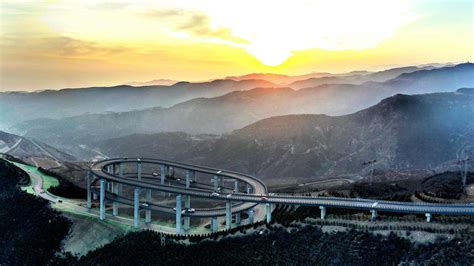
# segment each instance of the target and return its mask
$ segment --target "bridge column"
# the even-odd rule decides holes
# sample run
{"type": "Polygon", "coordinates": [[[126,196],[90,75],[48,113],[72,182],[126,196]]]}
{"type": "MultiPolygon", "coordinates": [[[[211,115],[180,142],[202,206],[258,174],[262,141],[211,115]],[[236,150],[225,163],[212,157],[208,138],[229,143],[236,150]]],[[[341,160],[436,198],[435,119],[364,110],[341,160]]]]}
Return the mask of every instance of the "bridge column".
{"type": "Polygon", "coordinates": [[[236,213],[235,216],[235,222],[237,226],[240,226],[241,224],[241,213],[236,213]]]}
{"type": "Polygon", "coordinates": [[[142,172],[142,166],[141,161],[138,157],[137,162],[137,179],[140,180],[141,180],[142,172]]]}
{"type": "Polygon", "coordinates": [[[248,224],[253,224],[254,222],[254,209],[250,209],[249,211],[248,209],[248,224]]]}
{"type": "Polygon", "coordinates": [[[227,201],[226,204],[226,229],[229,230],[230,230],[232,226],[231,227],[232,219],[232,210],[231,212],[232,203],[231,201],[227,201]]]}
{"type": "MultiPolygon", "coordinates": [[[[147,209],[145,213],[145,221],[146,223],[150,223],[151,221],[151,210],[149,209],[147,209]]],[[[146,198],[146,202],[149,204],[151,204],[152,196],[152,190],[150,189],[147,190],[146,198]]]]}
{"type": "MultiPolygon", "coordinates": [[[[190,188],[191,181],[191,177],[192,173],[190,170],[187,170],[186,173],[186,188],[190,188]]],[[[184,228],[185,230],[189,230],[190,228],[190,216],[186,216],[184,219],[184,228]]],[[[186,195],[185,198],[185,210],[188,211],[191,206],[190,203],[190,195],[186,195]]]]}
{"type": "Polygon", "coordinates": [[[219,225],[218,222],[218,218],[216,217],[212,217],[211,220],[211,231],[212,233],[216,233],[218,230],[219,225]]]}
{"type": "Polygon", "coordinates": [[[425,214],[426,218],[426,220],[429,224],[431,221],[432,215],[430,214],[432,213],[427,213],[425,214]]]}
{"type": "Polygon", "coordinates": [[[135,188],[134,191],[134,227],[137,228],[139,227],[139,202],[140,192],[140,188],[135,188]]]}
{"type": "Polygon", "coordinates": [[[100,182],[100,220],[105,220],[105,189],[106,183],[105,179],[101,179],[100,182]]]}
{"type": "Polygon", "coordinates": [[[218,185],[218,176],[214,176],[213,179],[214,187],[214,191],[217,191],[218,185]]]}
{"type": "Polygon", "coordinates": [[[247,192],[246,190],[247,194],[249,194],[251,193],[251,187],[252,186],[248,185],[246,187],[247,192]]]}
{"type": "Polygon", "coordinates": [[[320,217],[321,219],[325,219],[326,213],[326,207],[324,206],[319,206],[320,210],[320,217]]]}
{"type": "Polygon", "coordinates": [[[378,215],[378,214],[377,210],[370,210],[371,214],[371,220],[374,221],[377,219],[378,215]]]}
{"type": "Polygon", "coordinates": [[[271,221],[271,204],[267,203],[265,204],[266,208],[265,207],[266,211],[266,223],[270,223],[271,221]]]}
{"type": "MultiPolygon", "coordinates": [[[[118,204],[117,200],[114,200],[112,204],[113,212],[113,216],[117,216],[118,214],[118,204]]],[[[118,189],[119,183],[114,183],[112,187],[113,193],[115,193],[117,197],[118,195],[118,189]]]]}
{"type": "Polygon", "coordinates": [[[91,209],[92,203],[91,186],[91,173],[89,170],[86,176],[87,196],[87,208],[90,209],[91,209]]]}
{"type": "Polygon", "coordinates": [[[165,167],[164,165],[160,165],[160,177],[161,181],[160,179],[162,186],[164,183],[166,174],[165,171],[165,167]]]}
{"type": "Polygon", "coordinates": [[[182,219],[182,212],[181,214],[182,208],[182,197],[180,194],[176,196],[176,233],[177,235],[181,234],[182,219]]]}

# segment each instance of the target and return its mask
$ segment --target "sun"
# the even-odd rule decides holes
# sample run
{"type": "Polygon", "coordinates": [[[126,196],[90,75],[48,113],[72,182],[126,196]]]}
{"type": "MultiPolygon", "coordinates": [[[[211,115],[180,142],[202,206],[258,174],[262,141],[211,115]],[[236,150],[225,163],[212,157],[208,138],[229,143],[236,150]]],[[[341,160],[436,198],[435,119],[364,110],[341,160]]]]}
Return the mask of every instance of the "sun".
{"type": "Polygon", "coordinates": [[[328,50],[347,50],[371,48],[376,46],[384,40],[391,37],[399,27],[414,20],[416,16],[412,11],[412,1],[405,0],[395,1],[363,0],[337,0],[327,1],[317,0],[309,1],[305,0],[283,1],[255,1],[241,0],[232,4],[226,1],[208,1],[202,10],[207,13],[215,25],[230,28],[233,34],[248,41],[244,48],[265,65],[274,66],[281,64],[291,57],[293,51],[317,48],[328,50]]]}

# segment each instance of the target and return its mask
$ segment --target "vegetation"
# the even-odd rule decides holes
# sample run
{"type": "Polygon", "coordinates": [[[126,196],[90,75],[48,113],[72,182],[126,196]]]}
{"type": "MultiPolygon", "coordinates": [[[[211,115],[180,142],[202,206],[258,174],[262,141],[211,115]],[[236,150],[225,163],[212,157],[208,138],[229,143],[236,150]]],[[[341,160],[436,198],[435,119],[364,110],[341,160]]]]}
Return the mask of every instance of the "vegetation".
{"type": "Polygon", "coordinates": [[[387,236],[376,235],[364,232],[354,231],[331,233],[323,233],[319,227],[311,226],[293,226],[288,228],[274,225],[267,225],[260,230],[249,231],[244,235],[230,235],[217,241],[203,240],[193,244],[183,244],[171,237],[149,231],[136,232],[117,239],[111,243],[90,253],[79,259],[70,256],[56,260],[57,264],[78,265],[183,265],[191,264],[196,265],[371,265],[393,265],[403,263],[425,263],[429,265],[443,265],[447,264],[468,265],[474,261],[474,238],[470,237],[457,238],[452,240],[438,239],[435,244],[415,245],[408,240],[391,233],[387,236]],[[163,245],[162,237],[166,238],[163,245]]]}
{"type": "Polygon", "coordinates": [[[20,190],[17,186],[20,185],[28,184],[29,179],[27,174],[12,164],[0,159],[0,265],[27,265],[46,264],[53,258],[55,253],[59,250],[61,241],[68,233],[70,226],[70,222],[48,206],[48,202],[20,190]]]}
{"type": "Polygon", "coordinates": [[[82,188],[77,186],[62,176],[54,172],[48,170],[41,167],[37,168],[42,174],[54,177],[59,181],[59,185],[51,187],[47,190],[51,193],[55,195],[68,198],[81,199],[85,199],[87,195],[87,191],[86,190],[82,188]]]}

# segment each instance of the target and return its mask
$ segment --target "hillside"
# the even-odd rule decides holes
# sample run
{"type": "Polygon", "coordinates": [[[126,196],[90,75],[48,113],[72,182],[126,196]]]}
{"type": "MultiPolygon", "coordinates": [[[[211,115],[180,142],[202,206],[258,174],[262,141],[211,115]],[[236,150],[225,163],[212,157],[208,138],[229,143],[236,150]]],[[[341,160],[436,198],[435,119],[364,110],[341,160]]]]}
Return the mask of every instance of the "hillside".
{"type": "Polygon", "coordinates": [[[281,179],[288,183],[298,179],[343,175],[367,174],[368,167],[361,164],[366,160],[378,159],[377,168],[384,169],[435,169],[439,166],[445,167],[461,153],[474,153],[474,89],[464,89],[454,93],[438,93],[422,95],[396,95],[386,99],[374,106],[353,114],[334,117],[323,115],[293,115],[268,118],[223,136],[193,136],[182,133],[165,133],[150,135],[133,135],[99,142],[95,144],[103,152],[111,156],[144,156],[171,159],[236,170],[256,175],[264,179],[281,179]]]}
{"type": "Polygon", "coordinates": [[[16,157],[24,161],[33,165],[39,165],[46,168],[59,166],[61,161],[76,160],[74,156],[63,152],[46,144],[30,139],[0,131],[0,153],[8,154],[16,157]]]}

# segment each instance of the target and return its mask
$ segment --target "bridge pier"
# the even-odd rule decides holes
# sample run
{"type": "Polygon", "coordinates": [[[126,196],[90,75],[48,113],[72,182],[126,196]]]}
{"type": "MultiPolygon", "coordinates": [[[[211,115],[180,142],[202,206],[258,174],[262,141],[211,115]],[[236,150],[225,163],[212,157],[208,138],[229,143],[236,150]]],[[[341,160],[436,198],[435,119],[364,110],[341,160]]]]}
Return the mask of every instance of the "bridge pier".
{"type": "Polygon", "coordinates": [[[105,220],[105,191],[106,181],[103,179],[101,179],[100,182],[100,220],[105,220]]]}
{"type": "Polygon", "coordinates": [[[241,224],[241,213],[236,213],[235,216],[235,222],[237,226],[240,226],[241,224]]]}
{"type": "MultiPolygon", "coordinates": [[[[118,203],[115,199],[112,204],[113,212],[113,216],[117,216],[118,214],[118,203]]],[[[118,197],[118,189],[119,183],[114,183],[112,189],[113,189],[113,193],[115,193],[118,197]]]]}
{"type": "Polygon", "coordinates": [[[226,204],[226,230],[230,230],[232,226],[231,227],[232,219],[232,210],[231,212],[232,203],[231,201],[227,201],[226,204]]]}
{"type": "Polygon", "coordinates": [[[217,191],[218,187],[218,176],[214,176],[213,179],[214,191],[217,191]]]}
{"type": "Polygon", "coordinates": [[[371,211],[370,209],[371,215],[371,220],[374,221],[378,218],[378,214],[377,210],[372,209],[371,211]]]}
{"type": "Polygon", "coordinates": [[[137,162],[137,179],[140,180],[141,180],[142,172],[142,166],[141,161],[138,157],[137,162]]]}
{"type": "MultiPolygon", "coordinates": [[[[186,188],[190,188],[191,179],[191,175],[193,175],[193,173],[189,170],[187,170],[186,173],[186,188]]],[[[186,212],[188,212],[191,206],[190,201],[190,195],[186,195],[185,198],[185,208],[186,212]]],[[[185,230],[189,230],[190,228],[190,216],[185,216],[184,221],[184,228],[185,230]]]]}
{"type": "MultiPolygon", "coordinates": [[[[145,212],[145,221],[146,223],[150,223],[151,221],[151,210],[149,209],[148,208],[145,212]]],[[[147,190],[146,198],[146,202],[149,204],[151,204],[152,198],[152,190],[150,189],[147,190]]]]}
{"type": "Polygon", "coordinates": [[[90,209],[91,209],[92,204],[91,185],[91,173],[89,170],[86,176],[86,180],[87,196],[87,208],[90,209]]]}
{"type": "Polygon", "coordinates": [[[248,212],[248,224],[253,224],[254,222],[254,209],[249,209],[248,212]]]}
{"type": "Polygon", "coordinates": [[[432,214],[431,213],[427,213],[425,214],[426,218],[426,220],[429,224],[430,223],[432,218],[432,214]]]}
{"type": "Polygon", "coordinates": [[[211,218],[211,231],[212,233],[216,233],[218,230],[219,225],[218,222],[218,218],[215,216],[211,218]]]}
{"type": "Polygon", "coordinates": [[[266,223],[270,223],[271,221],[271,205],[270,203],[266,203],[265,207],[266,206],[265,210],[266,208],[266,223]]]}
{"type": "Polygon", "coordinates": [[[160,181],[163,186],[165,179],[165,167],[164,165],[160,165],[160,181]]]}
{"type": "Polygon", "coordinates": [[[325,219],[326,215],[326,207],[324,206],[319,206],[320,210],[320,217],[323,221],[325,219]]]}
{"type": "Polygon", "coordinates": [[[176,196],[176,233],[177,235],[181,234],[182,220],[182,212],[181,214],[182,208],[182,198],[181,194],[180,194],[176,196]]]}
{"type": "Polygon", "coordinates": [[[251,193],[251,186],[250,185],[246,185],[246,193],[249,194],[251,193]]]}
{"type": "Polygon", "coordinates": [[[140,190],[138,187],[134,189],[134,227],[137,228],[139,227],[139,204],[140,190]]]}

